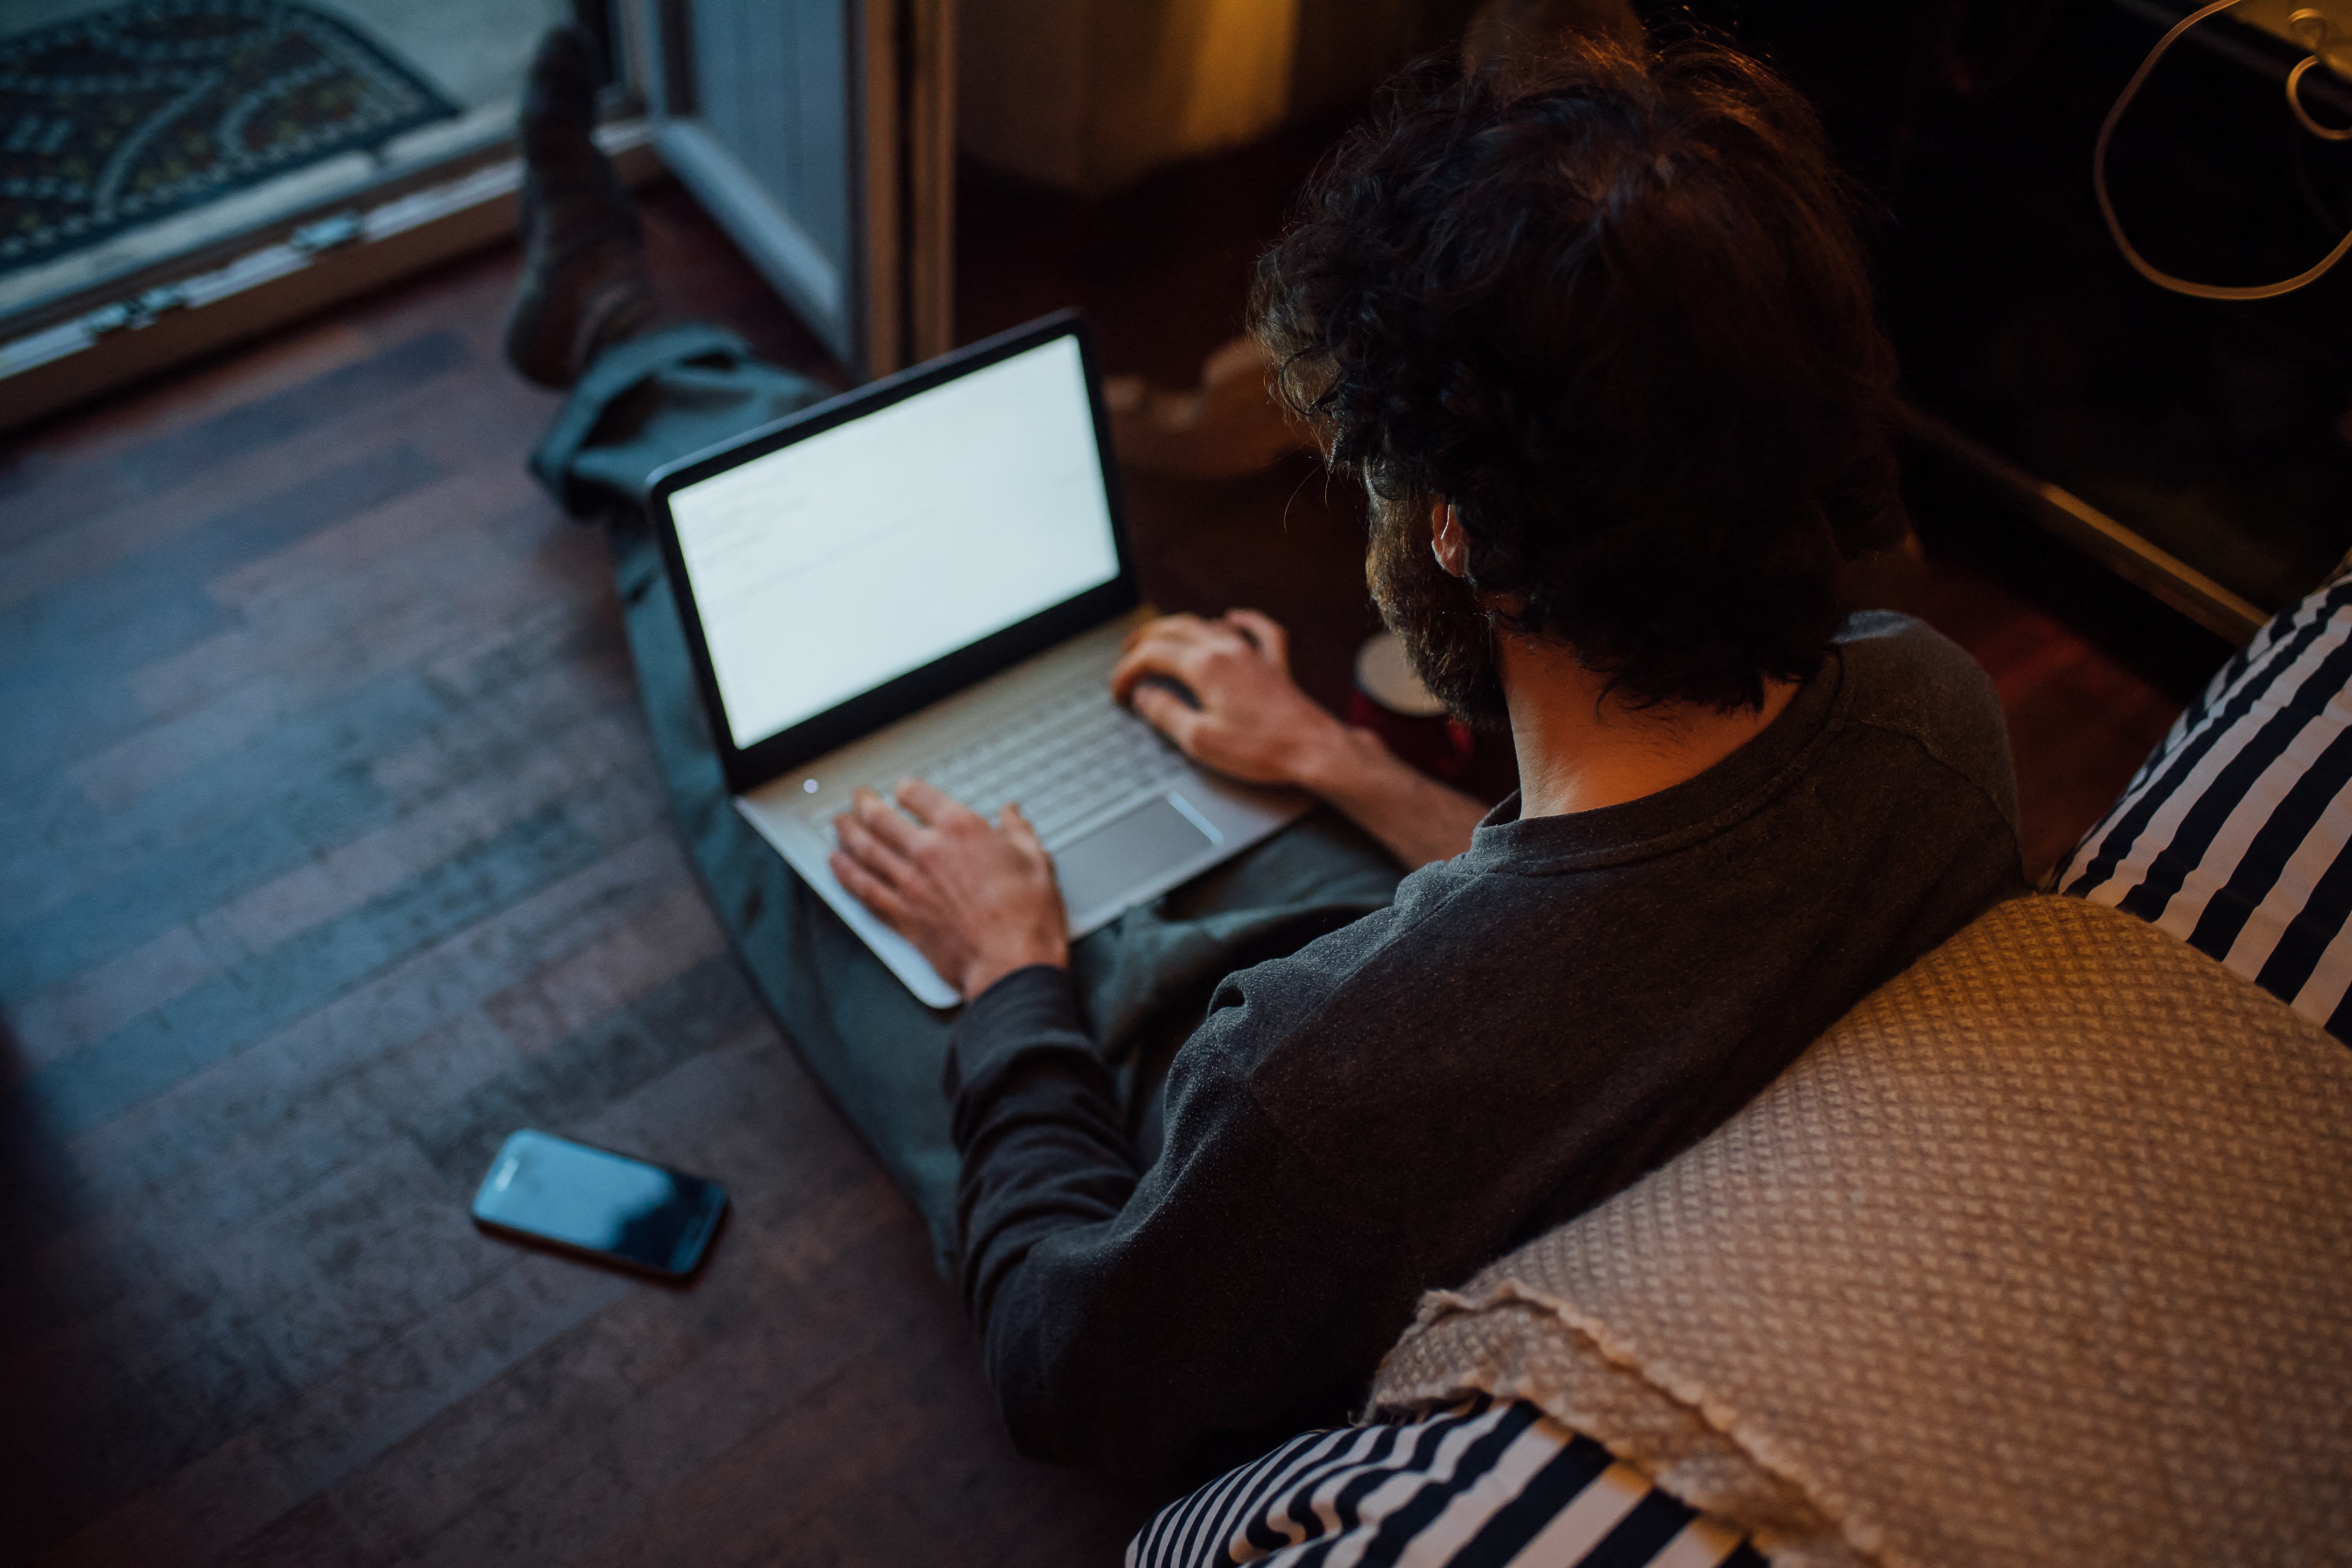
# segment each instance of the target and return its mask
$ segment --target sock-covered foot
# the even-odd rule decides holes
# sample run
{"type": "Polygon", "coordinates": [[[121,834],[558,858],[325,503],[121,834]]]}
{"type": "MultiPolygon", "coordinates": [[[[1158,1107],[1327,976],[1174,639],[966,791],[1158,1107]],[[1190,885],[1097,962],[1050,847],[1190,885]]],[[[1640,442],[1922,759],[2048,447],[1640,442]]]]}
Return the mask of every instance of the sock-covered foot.
{"type": "Polygon", "coordinates": [[[636,217],[627,193],[593,140],[597,88],[593,56],[583,35],[562,26],[544,37],[531,64],[518,131],[526,165],[520,203],[526,262],[506,320],[505,352],[511,364],[527,379],[553,387],[570,386],[603,348],[642,328],[654,308],[636,217]]]}

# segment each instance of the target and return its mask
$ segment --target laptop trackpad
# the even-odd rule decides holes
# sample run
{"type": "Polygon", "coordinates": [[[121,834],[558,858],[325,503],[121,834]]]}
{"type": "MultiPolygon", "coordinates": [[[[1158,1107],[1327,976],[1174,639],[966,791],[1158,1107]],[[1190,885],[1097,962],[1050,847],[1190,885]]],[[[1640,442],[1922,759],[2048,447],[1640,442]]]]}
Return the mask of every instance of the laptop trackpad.
{"type": "Polygon", "coordinates": [[[1155,876],[1201,854],[1216,842],[1163,795],[1147,802],[1060,849],[1055,856],[1055,869],[1066,909],[1075,913],[1089,910],[1141,885],[1155,876]]]}

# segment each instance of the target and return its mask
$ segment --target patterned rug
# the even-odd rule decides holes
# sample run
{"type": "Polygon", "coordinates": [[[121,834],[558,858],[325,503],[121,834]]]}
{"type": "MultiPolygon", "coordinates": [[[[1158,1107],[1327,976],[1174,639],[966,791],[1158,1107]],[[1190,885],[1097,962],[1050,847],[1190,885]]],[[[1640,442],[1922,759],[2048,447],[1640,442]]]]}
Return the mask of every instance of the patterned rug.
{"type": "Polygon", "coordinates": [[[459,110],[455,104],[342,20],[288,0],[142,0],[0,40],[0,270],[18,268],[355,148],[365,148],[459,110]]]}

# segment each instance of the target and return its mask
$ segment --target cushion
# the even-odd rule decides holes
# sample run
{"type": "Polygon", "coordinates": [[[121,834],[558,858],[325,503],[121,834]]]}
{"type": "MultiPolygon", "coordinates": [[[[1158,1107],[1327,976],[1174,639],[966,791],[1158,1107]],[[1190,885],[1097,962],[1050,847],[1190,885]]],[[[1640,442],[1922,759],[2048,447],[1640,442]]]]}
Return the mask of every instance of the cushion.
{"type": "Polygon", "coordinates": [[[2272,621],[2183,713],[2116,803],[2050,880],[2053,889],[2121,909],[2179,938],[2269,991],[2341,1039],[2352,1040],[2352,579],[2340,575],[2272,621]]]}
{"type": "Polygon", "coordinates": [[[1860,1005],[1729,1122],[1610,1201],[1494,1265],[1459,1290],[1434,1293],[1380,1372],[1371,1397],[1382,1416],[1418,1419],[1477,1395],[1530,1402],[1653,1477],[1660,1488],[1749,1535],[1775,1563],[2029,1564],[2343,1562],[2352,1521],[2352,1053],[2255,986],[2142,922],[2084,900],[2032,896],[2000,904],[1860,1005]]]}
{"type": "Polygon", "coordinates": [[[1129,1568],[1306,1568],[1307,1563],[1349,1563],[1360,1568],[1458,1568],[1518,1563],[1550,1568],[1758,1568],[1761,1561],[1740,1536],[1653,1486],[1642,1474],[1527,1402],[1496,1402],[1481,1397],[1434,1416],[1301,1436],[1164,1509],[1129,1544],[1129,1568]]]}

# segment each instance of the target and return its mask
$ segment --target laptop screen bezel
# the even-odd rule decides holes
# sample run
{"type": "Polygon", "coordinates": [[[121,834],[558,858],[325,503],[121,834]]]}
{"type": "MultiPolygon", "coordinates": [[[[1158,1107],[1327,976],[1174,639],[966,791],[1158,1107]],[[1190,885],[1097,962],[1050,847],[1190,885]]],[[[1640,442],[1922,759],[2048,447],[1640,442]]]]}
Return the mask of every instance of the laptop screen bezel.
{"type": "Polygon", "coordinates": [[[688,646],[711,740],[718,752],[730,793],[740,795],[1133,608],[1139,603],[1093,344],[1084,321],[1076,311],[1061,311],[868,384],[666,466],[649,480],[648,509],[688,646]],[[683,558],[672,499],[679,490],[816,435],[1066,336],[1077,342],[1094,426],[1096,447],[1118,568],[1115,577],[743,748],[735,744],[683,558]]]}

